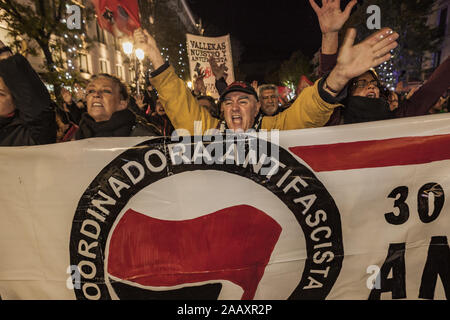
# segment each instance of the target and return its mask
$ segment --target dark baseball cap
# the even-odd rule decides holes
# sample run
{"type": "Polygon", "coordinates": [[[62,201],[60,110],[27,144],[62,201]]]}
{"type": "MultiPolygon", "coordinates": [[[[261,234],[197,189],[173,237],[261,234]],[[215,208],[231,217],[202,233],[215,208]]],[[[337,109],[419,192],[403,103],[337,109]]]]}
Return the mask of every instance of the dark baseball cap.
{"type": "Polygon", "coordinates": [[[254,96],[258,102],[259,100],[256,92],[250,83],[242,81],[235,81],[227,87],[223,93],[221,95],[219,101],[223,102],[226,95],[231,92],[242,92],[250,94],[254,96]]]}

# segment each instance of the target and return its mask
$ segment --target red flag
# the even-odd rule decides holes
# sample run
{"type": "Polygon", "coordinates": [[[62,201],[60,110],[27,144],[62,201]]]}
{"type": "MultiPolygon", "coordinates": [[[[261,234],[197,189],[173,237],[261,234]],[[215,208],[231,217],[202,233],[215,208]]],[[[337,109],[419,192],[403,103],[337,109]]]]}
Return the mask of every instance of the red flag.
{"type": "Polygon", "coordinates": [[[297,87],[296,92],[297,97],[301,92],[305,88],[313,85],[313,82],[309,80],[306,76],[302,75],[302,76],[297,87]]]}
{"type": "Polygon", "coordinates": [[[284,98],[291,93],[291,89],[290,89],[287,87],[282,86],[278,86],[278,93],[280,97],[284,98]]]}
{"type": "Polygon", "coordinates": [[[96,10],[98,22],[100,27],[108,31],[116,36],[120,36],[116,33],[123,33],[131,36],[136,29],[140,27],[138,0],[92,0],[96,10]]]}
{"type": "Polygon", "coordinates": [[[157,219],[129,209],[117,225],[110,240],[108,260],[108,273],[121,281],[126,281],[137,286],[169,287],[218,280],[227,280],[240,286],[243,290],[242,300],[253,299],[259,283],[263,275],[282,230],[281,226],[272,218],[262,211],[252,206],[238,205],[192,219],[177,221],[157,219]],[[170,235],[166,239],[160,235],[170,235]]]}

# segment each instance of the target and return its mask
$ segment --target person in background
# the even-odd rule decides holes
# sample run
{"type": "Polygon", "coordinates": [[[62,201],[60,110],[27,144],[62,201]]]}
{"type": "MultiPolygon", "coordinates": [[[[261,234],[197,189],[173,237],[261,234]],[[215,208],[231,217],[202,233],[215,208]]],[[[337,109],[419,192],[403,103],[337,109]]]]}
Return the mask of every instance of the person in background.
{"type": "Polygon", "coordinates": [[[171,136],[172,132],[175,130],[170,120],[166,114],[163,106],[159,98],[156,102],[155,112],[148,118],[150,122],[151,122],[157,126],[159,131],[159,135],[162,136],[171,136]]]}
{"type": "Polygon", "coordinates": [[[87,111],[85,103],[85,98],[84,91],[79,84],[75,84],[74,89],[76,101],[72,96],[70,91],[63,87],[61,90],[61,95],[63,99],[64,103],[63,108],[67,114],[70,121],[75,124],[79,125],[81,118],[82,114],[87,111]]]}
{"type": "Polygon", "coordinates": [[[261,103],[261,112],[266,116],[274,116],[280,112],[279,100],[278,87],[273,84],[265,84],[258,87],[258,93],[259,99],[261,103]]]}
{"type": "Polygon", "coordinates": [[[52,103],[49,92],[37,74],[26,59],[22,55],[18,54],[13,55],[11,50],[0,40],[0,146],[25,146],[55,143],[57,128],[55,118],[55,109],[52,103]]]}
{"type": "Polygon", "coordinates": [[[196,98],[200,106],[205,108],[209,111],[212,116],[218,119],[220,119],[220,113],[217,106],[216,102],[214,98],[210,96],[198,96],[196,98]]]}
{"type": "Polygon", "coordinates": [[[389,107],[390,111],[393,111],[398,108],[399,104],[399,97],[397,93],[393,91],[389,93],[388,99],[389,107]]]}

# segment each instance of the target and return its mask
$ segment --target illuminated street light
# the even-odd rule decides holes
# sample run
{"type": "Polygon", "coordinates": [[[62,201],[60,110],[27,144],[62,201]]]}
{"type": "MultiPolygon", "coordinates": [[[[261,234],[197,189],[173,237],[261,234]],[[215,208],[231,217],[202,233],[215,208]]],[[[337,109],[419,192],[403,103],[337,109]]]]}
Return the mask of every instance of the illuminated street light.
{"type": "Polygon", "coordinates": [[[143,50],[141,49],[136,49],[135,52],[136,57],[141,61],[144,59],[145,54],[143,50]]]}
{"type": "Polygon", "coordinates": [[[122,44],[123,50],[126,53],[124,54],[130,55],[133,51],[133,44],[130,42],[125,42],[122,44]]]}

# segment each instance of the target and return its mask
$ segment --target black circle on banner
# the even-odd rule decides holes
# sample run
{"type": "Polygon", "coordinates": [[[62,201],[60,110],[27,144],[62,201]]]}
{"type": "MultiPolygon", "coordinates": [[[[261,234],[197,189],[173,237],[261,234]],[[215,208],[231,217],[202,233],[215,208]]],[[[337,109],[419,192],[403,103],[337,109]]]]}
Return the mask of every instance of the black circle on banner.
{"type": "MultiPolygon", "coordinates": [[[[161,179],[185,172],[201,170],[215,170],[236,175],[250,180],[264,187],[278,197],[290,210],[301,227],[305,238],[307,255],[301,279],[294,291],[290,294],[289,299],[321,300],[326,298],[333,286],[341,270],[344,253],[342,237],[341,222],[339,211],[333,199],[324,186],[310,170],[302,164],[288,151],[269,142],[253,137],[252,144],[262,142],[268,145],[267,151],[274,147],[278,148],[279,162],[285,165],[269,178],[256,172],[250,164],[245,167],[241,164],[201,164],[189,163],[173,164],[169,148],[177,143],[167,137],[148,140],[126,150],[109,163],[95,178],[83,194],[78,204],[73,220],[69,245],[71,266],[83,267],[79,283],[75,277],[74,291],[77,299],[112,299],[105,280],[105,257],[107,239],[115,221],[122,210],[132,197],[146,187],[161,179]],[[121,168],[131,161],[139,162],[145,169],[145,176],[135,185],[121,168]],[[94,208],[91,201],[95,199],[106,200],[98,195],[107,195],[115,199],[114,205],[103,205],[109,211],[105,214],[94,208]],[[120,190],[120,198],[116,197],[108,181],[112,176],[132,187],[120,190]],[[302,186],[296,190],[292,188],[284,190],[286,184],[296,176],[307,182],[307,186],[302,186]],[[315,199],[307,209],[299,199],[311,195],[315,195],[315,199]],[[90,245],[88,253],[80,254],[80,245],[85,249],[90,245]],[[88,238],[85,233],[81,233],[82,227],[90,233],[88,238]],[[146,164],[146,160],[151,163],[153,173],[146,164]],[[318,243],[320,237],[327,243],[318,243]],[[277,187],[277,181],[285,181],[277,187]],[[288,176],[287,170],[292,171],[288,176]],[[98,213],[95,217],[92,212],[98,213]]],[[[229,140],[224,139],[219,142],[202,142],[206,148],[212,143],[223,143],[223,151],[229,146],[229,140]]],[[[185,145],[193,155],[196,143],[190,143],[185,145]]],[[[250,139],[245,141],[245,149],[249,148],[250,139]]]]}

